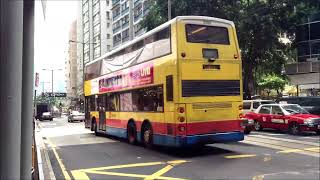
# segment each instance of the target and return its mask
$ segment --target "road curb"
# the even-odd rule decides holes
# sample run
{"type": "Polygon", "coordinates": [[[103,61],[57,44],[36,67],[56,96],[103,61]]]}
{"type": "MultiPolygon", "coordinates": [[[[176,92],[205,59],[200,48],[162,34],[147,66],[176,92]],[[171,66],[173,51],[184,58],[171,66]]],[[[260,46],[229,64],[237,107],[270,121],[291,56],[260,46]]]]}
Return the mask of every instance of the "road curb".
{"type": "Polygon", "coordinates": [[[36,121],[35,132],[35,137],[37,154],[38,162],[39,176],[39,180],[44,180],[48,179],[52,180],[56,180],[53,169],[51,165],[51,163],[47,150],[42,138],[41,132],[41,128],[38,121],[36,121]]]}

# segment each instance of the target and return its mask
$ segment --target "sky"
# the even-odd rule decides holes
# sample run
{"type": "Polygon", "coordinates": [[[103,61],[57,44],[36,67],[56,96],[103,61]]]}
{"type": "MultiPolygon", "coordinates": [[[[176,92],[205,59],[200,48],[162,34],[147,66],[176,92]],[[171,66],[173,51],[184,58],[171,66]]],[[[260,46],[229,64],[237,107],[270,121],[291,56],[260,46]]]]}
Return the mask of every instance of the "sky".
{"type": "Polygon", "coordinates": [[[44,88],[44,92],[51,92],[51,87],[52,83],[51,76],[51,71],[45,71],[41,69],[62,69],[60,70],[55,70],[53,77],[53,86],[54,92],[66,92],[65,77],[65,62],[68,56],[68,49],[69,33],[71,26],[72,22],[76,20],[77,16],[77,1],[48,0],[47,2],[45,18],[44,19],[41,1],[36,1],[35,16],[35,57],[34,55],[35,64],[34,71],[39,73],[39,87],[37,88],[37,92],[41,93],[44,88]]]}

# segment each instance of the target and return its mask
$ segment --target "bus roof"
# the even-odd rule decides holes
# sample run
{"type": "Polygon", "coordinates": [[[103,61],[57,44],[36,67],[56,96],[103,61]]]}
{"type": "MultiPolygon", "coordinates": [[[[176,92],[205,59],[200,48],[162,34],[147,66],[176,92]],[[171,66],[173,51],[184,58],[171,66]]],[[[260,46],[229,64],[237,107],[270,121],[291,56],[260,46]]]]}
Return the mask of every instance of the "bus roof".
{"type": "Polygon", "coordinates": [[[172,24],[175,22],[183,20],[209,20],[224,23],[229,25],[234,26],[234,23],[231,21],[223,19],[213,17],[203,16],[178,16],[173,19],[164,23],[157,27],[138,37],[130,41],[129,41],[123,45],[120,46],[113,50],[90,62],[85,65],[86,66],[105,58],[131,45],[147,37],[151,34],[152,34],[161,30],[170,24],[172,24]]]}

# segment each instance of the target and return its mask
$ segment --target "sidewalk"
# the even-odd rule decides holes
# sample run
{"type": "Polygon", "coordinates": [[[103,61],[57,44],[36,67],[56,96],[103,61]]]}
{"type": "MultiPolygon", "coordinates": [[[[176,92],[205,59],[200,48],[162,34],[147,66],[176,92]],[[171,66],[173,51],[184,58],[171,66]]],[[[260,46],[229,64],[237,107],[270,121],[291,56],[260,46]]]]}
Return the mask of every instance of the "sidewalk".
{"type": "Polygon", "coordinates": [[[41,132],[41,126],[40,126],[38,121],[36,121],[35,130],[35,136],[37,155],[38,162],[39,180],[45,180],[49,179],[52,180],[56,180],[51,164],[51,163],[47,150],[46,146],[43,140],[43,138],[41,132]]]}

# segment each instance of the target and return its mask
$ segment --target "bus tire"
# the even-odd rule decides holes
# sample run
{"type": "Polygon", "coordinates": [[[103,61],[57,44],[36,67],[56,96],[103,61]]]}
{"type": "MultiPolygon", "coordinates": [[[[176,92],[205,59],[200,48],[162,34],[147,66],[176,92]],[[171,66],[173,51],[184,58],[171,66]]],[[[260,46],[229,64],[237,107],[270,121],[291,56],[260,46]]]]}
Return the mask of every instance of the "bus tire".
{"type": "Polygon", "coordinates": [[[95,128],[96,124],[95,126],[96,122],[95,118],[92,118],[91,125],[91,131],[95,131],[95,128]]]}
{"type": "Polygon", "coordinates": [[[143,122],[142,131],[142,141],[145,147],[148,148],[152,148],[153,146],[153,132],[151,124],[147,121],[144,124],[143,122]]]}
{"type": "Polygon", "coordinates": [[[135,145],[137,142],[137,133],[136,126],[133,120],[131,120],[128,122],[127,129],[127,139],[129,143],[130,144],[135,145]]]}

